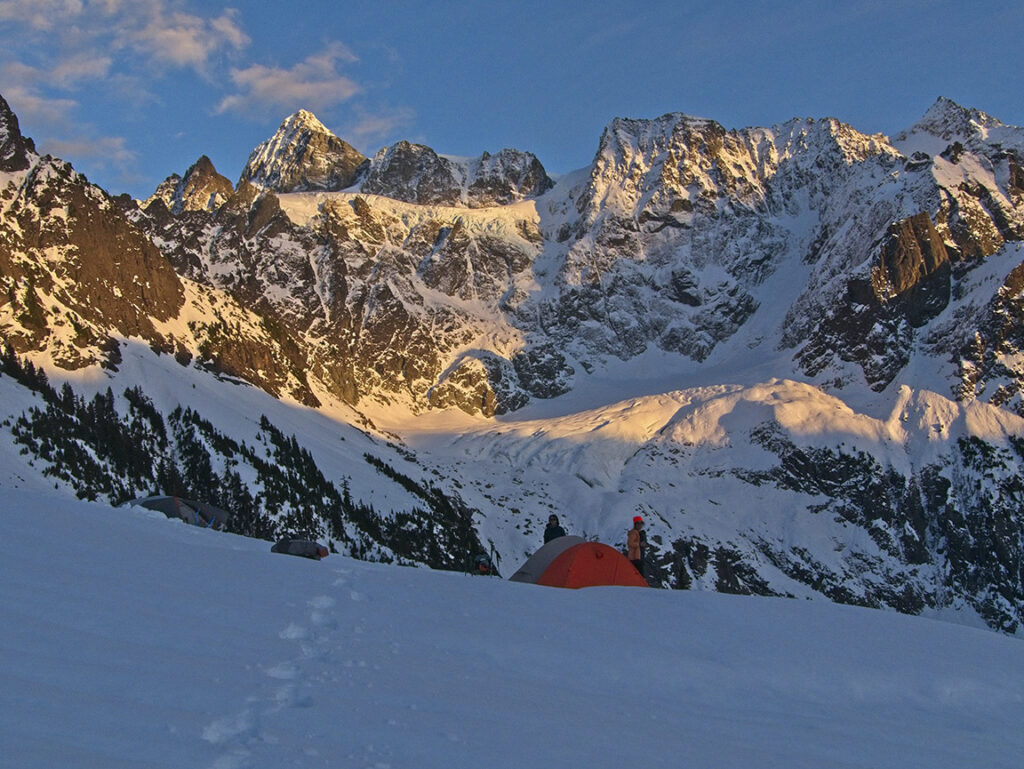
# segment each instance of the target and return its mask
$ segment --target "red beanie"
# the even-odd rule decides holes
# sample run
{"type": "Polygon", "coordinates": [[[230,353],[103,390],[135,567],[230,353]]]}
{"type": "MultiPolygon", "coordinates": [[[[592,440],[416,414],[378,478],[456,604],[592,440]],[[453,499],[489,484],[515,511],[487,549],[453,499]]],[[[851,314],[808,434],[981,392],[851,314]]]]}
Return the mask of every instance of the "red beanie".
{"type": "Polygon", "coordinates": [[[638,523],[643,521],[642,517],[638,515],[639,516],[634,516],[633,521],[634,523],[638,523]]]}

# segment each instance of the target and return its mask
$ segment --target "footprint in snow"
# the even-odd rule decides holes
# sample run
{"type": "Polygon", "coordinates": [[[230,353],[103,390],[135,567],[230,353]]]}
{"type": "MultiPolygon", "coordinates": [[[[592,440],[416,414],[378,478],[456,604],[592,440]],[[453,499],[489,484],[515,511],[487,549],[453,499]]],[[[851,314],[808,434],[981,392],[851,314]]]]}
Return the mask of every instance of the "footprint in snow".
{"type": "Polygon", "coordinates": [[[274,696],[274,700],[279,709],[287,708],[291,707],[296,708],[304,708],[313,706],[313,697],[307,692],[300,691],[298,687],[293,684],[289,684],[278,689],[274,696]]]}
{"type": "Polygon", "coordinates": [[[254,765],[251,763],[249,751],[240,750],[235,752],[223,755],[215,760],[209,769],[245,769],[254,765]]]}
{"type": "Polygon", "coordinates": [[[291,623],[288,627],[281,631],[279,635],[282,639],[291,640],[302,640],[308,638],[308,632],[304,627],[291,623]]]}
{"type": "Polygon", "coordinates": [[[214,721],[205,728],[202,735],[203,739],[214,744],[221,744],[227,741],[252,734],[256,727],[256,720],[251,710],[246,710],[238,714],[214,721]]]}
{"type": "Polygon", "coordinates": [[[282,680],[289,680],[297,678],[300,672],[298,668],[294,663],[286,661],[268,669],[266,672],[269,677],[282,680]]]}

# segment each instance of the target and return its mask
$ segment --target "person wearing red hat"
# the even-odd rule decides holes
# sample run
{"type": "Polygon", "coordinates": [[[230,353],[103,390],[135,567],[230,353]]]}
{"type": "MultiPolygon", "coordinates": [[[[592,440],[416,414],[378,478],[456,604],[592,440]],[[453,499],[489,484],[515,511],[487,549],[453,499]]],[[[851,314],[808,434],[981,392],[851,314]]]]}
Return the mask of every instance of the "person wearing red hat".
{"type": "Polygon", "coordinates": [[[633,528],[628,531],[627,538],[627,556],[636,568],[641,576],[645,576],[643,555],[647,544],[646,538],[646,534],[643,529],[644,523],[642,517],[638,515],[633,518],[633,528]]]}

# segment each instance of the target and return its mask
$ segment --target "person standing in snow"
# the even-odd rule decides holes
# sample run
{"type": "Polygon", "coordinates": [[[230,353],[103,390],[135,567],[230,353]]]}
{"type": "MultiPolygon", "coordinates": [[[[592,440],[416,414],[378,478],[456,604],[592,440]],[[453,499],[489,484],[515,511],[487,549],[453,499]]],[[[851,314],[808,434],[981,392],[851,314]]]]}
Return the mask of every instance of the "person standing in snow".
{"type": "Polygon", "coordinates": [[[557,515],[554,514],[550,515],[548,523],[544,533],[544,543],[546,544],[556,538],[566,536],[566,532],[563,527],[559,524],[559,520],[557,515]]]}
{"type": "Polygon", "coordinates": [[[644,524],[643,520],[641,516],[635,516],[633,519],[634,527],[628,531],[627,538],[627,557],[633,564],[641,576],[645,576],[644,563],[644,553],[647,543],[646,534],[643,528],[644,524]]]}

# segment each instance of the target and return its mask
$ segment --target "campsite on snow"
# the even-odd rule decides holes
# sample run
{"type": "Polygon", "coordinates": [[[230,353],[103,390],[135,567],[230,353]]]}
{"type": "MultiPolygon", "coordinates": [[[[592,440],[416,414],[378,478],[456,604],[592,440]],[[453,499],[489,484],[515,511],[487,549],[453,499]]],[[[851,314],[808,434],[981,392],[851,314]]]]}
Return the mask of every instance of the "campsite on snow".
{"type": "Polygon", "coordinates": [[[933,620],[823,602],[624,587],[565,590],[485,577],[368,563],[333,554],[320,562],[272,555],[265,542],[191,525],[142,508],[123,509],[12,489],[0,501],[6,534],[0,540],[0,732],[5,765],[24,768],[70,766],[149,767],[428,767],[617,766],[632,763],[665,766],[903,769],[907,767],[1017,769],[1024,748],[1024,656],[1019,639],[933,620]]]}
{"type": "MultiPolygon", "coordinates": [[[[953,98],[901,94],[896,130],[777,110],[815,100],[771,81],[776,66],[816,90],[836,61],[871,62],[868,77],[843,81],[874,105],[888,84],[929,80],[942,68],[1006,93],[1018,40],[993,56],[976,39],[1005,38],[1013,13],[971,7],[942,13],[942,33],[921,9],[856,3],[753,14],[741,4],[602,6],[476,4],[469,10],[316,3],[318,11],[159,0],[138,4],[0,2],[0,574],[0,765],[21,769],[207,769],[695,766],[719,769],[1021,769],[1024,746],[1024,129],[953,98]],[[720,117],[726,121],[775,99],[762,122],[733,126],[683,110],[703,92],[734,96],[736,64],[761,44],[778,51],[749,71],[754,90],[720,117]],[[508,141],[531,135],[516,108],[584,160],[566,167],[508,141]],[[369,35],[358,50],[333,38],[325,19],[369,35]],[[460,61],[460,29],[472,27],[477,67],[460,61]],[[872,52],[850,43],[868,27],[889,42],[872,52]],[[474,113],[463,105],[496,87],[505,97],[474,113]],[[648,117],[592,113],[614,103],[648,117]],[[544,96],[571,80],[559,106],[544,96]],[[520,79],[543,58],[558,66],[520,79]],[[255,46],[242,17],[265,30],[255,46]],[[402,92],[430,116],[390,98],[402,92]],[[460,133],[463,153],[439,143],[460,133]],[[486,124],[496,135],[465,139],[486,124]]],[[[857,106],[832,87],[819,104],[857,106]]]]}

